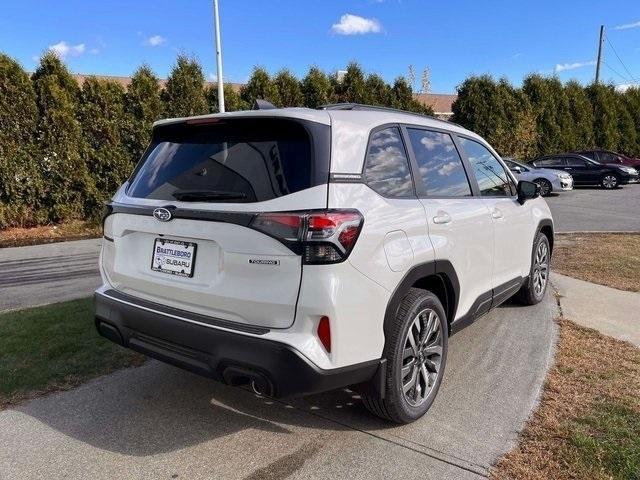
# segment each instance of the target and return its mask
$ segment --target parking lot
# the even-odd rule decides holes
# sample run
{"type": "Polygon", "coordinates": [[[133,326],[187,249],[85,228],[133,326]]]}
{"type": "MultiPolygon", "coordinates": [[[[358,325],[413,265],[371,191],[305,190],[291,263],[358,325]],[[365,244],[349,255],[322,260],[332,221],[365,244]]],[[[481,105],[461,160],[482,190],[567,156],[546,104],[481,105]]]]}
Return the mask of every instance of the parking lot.
{"type": "Polygon", "coordinates": [[[587,231],[640,231],[640,184],[631,184],[612,191],[594,187],[578,187],[572,191],[546,197],[546,200],[550,207],[553,215],[556,232],[587,231]]]}

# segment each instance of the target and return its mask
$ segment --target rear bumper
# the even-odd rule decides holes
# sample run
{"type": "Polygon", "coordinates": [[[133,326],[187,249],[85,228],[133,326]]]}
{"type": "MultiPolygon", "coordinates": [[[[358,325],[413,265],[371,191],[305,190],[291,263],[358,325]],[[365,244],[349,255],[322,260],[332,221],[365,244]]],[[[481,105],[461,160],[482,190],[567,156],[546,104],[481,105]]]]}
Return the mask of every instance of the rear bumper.
{"type": "Polygon", "coordinates": [[[97,291],[94,296],[96,328],[101,335],[121,345],[195,373],[234,385],[255,381],[263,393],[276,397],[297,396],[321,392],[365,382],[374,377],[380,364],[379,359],[345,367],[328,370],[320,369],[295,348],[289,345],[260,337],[260,332],[242,333],[210,326],[201,317],[192,321],[176,318],[175,311],[168,312],[159,305],[155,308],[147,302],[138,301],[133,297],[125,298],[116,292],[107,290],[103,292],[97,291]]]}

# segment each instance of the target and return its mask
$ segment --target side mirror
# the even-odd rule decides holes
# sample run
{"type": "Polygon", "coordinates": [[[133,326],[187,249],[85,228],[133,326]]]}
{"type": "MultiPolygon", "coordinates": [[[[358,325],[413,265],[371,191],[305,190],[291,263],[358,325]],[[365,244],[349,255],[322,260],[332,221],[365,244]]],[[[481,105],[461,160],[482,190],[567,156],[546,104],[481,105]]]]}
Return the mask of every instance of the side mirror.
{"type": "Polygon", "coordinates": [[[540,187],[536,184],[532,182],[522,180],[518,182],[517,189],[517,195],[518,201],[522,206],[527,200],[537,198],[540,194],[540,187]]]}

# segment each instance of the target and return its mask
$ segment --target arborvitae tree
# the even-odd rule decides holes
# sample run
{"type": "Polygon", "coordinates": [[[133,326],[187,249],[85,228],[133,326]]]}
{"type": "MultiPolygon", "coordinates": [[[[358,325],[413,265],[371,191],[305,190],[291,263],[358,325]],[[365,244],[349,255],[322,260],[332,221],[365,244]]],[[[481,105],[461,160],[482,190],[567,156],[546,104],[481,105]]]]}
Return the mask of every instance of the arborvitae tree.
{"type": "Polygon", "coordinates": [[[391,87],[385,82],[383,78],[376,74],[371,74],[366,77],[365,86],[368,92],[369,99],[369,103],[373,105],[379,105],[389,107],[393,105],[394,96],[391,87]]]}
{"type": "Polygon", "coordinates": [[[571,137],[565,141],[566,149],[570,151],[594,147],[593,124],[593,109],[585,88],[576,81],[572,80],[567,83],[564,88],[572,124],[571,137]]]}
{"type": "Polygon", "coordinates": [[[39,116],[36,137],[38,144],[39,156],[36,161],[43,178],[44,195],[43,202],[49,221],[59,221],[71,218],[82,218],[84,214],[84,201],[87,195],[93,196],[93,181],[81,154],[84,150],[81,126],[77,118],[77,108],[80,92],[77,82],[54,53],[48,52],[42,58],[32,78],[37,97],[39,116]]]}
{"type": "Polygon", "coordinates": [[[85,162],[88,166],[95,183],[95,195],[87,199],[86,210],[89,215],[95,215],[100,212],[103,203],[111,197],[131,172],[133,167],[124,139],[130,127],[127,123],[129,118],[125,112],[125,90],[118,82],[104,80],[99,80],[94,77],[87,78],[82,87],[79,115],[81,121],[85,143],[85,162]]]}
{"type": "Polygon", "coordinates": [[[163,105],[160,95],[160,88],[158,79],[148,66],[144,65],[135,72],[127,89],[125,100],[125,110],[128,116],[126,142],[131,161],[137,163],[150,141],[153,122],[161,118],[163,111],[163,105]]]}
{"type": "Polygon", "coordinates": [[[497,86],[493,78],[487,75],[481,76],[472,76],[466,79],[458,88],[458,97],[452,106],[453,114],[452,121],[484,137],[488,137],[501,123],[500,115],[503,113],[500,108],[496,111],[495,101],[497,94],[497,86]]]}
{"type": "Polygon", "coordinates": [[[298,107],[303,105],[304,99],[299,81],[288,69],[282,69],[275,77],[273,81],[275,86],[278,91],[279,103],[279,107],[298,107]]]}
{"type": "Polygon", "coordinates": [[[365,104],[369,103],[369,96],[366,85],[364,75],[360,66],[353,62],[348,65],[345,73],[341,80],[336,80],[334,84],[335,101],[341,103],[341,102],[365,104]]]}
{"type": "Polygon", "coordinates": [[[515,89],[506,79],[501,79],[496,86],[494,103],[496,107],[500,107],[497,112],[498,118],[496,128],[487,139],[501,155],[527,160],[535,156],[537,135],[535,116],[528,98],[520,89],[515,89]]]}
{"type": "Polygon", "coordinates": [[[309,71],[302,81],[302,90],[304,98],[304,105],[310,108],[316,108],[331,102],[332,92],[332,85],[327,75],[316,67],[311,67],[309,71]]]}
{"type": "Polygon", "coordinates": [[[531,103],[536,118],[537,140],[537,154],[542,155],[556,153],[567,150],[568,145],[572,143],[569,139],[573,136],[573,123],[569,106],[563,86],[558,78],[546,78],[536,74],[526,77],[523,83],[523,90],[531,103]]]}
{"type": "Polygon", "coordinates": [[[634,117],[632,113],[632,105],[627,101],[627,97],[623,94],[619,92],[615,92],[617,111],[619,139],[616,151],[621,152],[627,155],[633,155],[635,152],[637,147],[638,133],[636,129],[634,117]]]}
{"type": "Polygon", "coordinates": [[[240,89],[240,96],[249,106],[251,109],[256,99],[260,99],[268,101],[274,105],[280,105],[280,100],[278,90],[267,71],[261,67],[255,67],[249,81],[240,89]]]}
{"type": "Polygon", "coordinates": [[[433,111],[430,106],[426,106],[416,100],[415,100],[413,91],[407,80],[403,77],[399,77],[394,81],[394,85],[391,89],[392,98],[391,103],[392,107],[417,113],[427,115],[433,115],[433,111]]]}
{"type": "Polygon", "coordinates": [[[593,110],[593,128],[595,144],[598,147],[611,150],[615,150],[618,147],[620,136],[618,121],[618,111],[615,91],[612,85],[593,84],[587,87],[587,92],[591,102],[593,110]]]}
{"type": "Polygon", "coordinates": [[[29,77],[18,63],[4,54],[0,54],[0,228],[13,225],[28,226],[38,222],[42,178],[33,160],[37,155],[34,144],[37,115],[36,95],[29,77]]]}
{"type": "Polygon", "coordinates": [[[207,113],[208,109],[204,86],[205,80],[200,64],[194,59],[191,59],[183,55],[179,55],[176,64],[173,68],[168,78],[163,96],[165,107],[165,114],[169,117],[183,117],[203,114],[207,113]]]}
{"type": "Polygon", "coordinates": [[[640,87],[635,87],[633,88],[629,88],[624,94],[624,99],[628,106],[628,110],[631,115],[632,116],[636,133],[636,145],[632,152],[629,153],[636,157],[640,157],[640,87]]]}
{"type": "MultiPolygon", "coordinates": [[[[249,107],[244,100],[242,100],[238,92],[232,84],[226,83],[225,82],[224,87],[225,111],[229,112],[234,111],[247,110],[249,107]]],[[[207,90],[207,100],[209,107],[209,113],[219,113],[218,96],[217,84],[211,84],[207,90]]]]}

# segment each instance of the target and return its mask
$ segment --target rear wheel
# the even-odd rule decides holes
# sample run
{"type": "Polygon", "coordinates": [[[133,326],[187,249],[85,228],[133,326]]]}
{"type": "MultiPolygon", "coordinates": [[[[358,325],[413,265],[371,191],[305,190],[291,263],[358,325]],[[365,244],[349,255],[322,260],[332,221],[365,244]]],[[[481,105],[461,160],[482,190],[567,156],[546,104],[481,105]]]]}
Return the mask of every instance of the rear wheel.
{"type": "Polygon", "coordinates": [[[539,186],[541,196],[548,196],[552,191],[552,183],[547,180],[543,178],[540,178],[533,181],[539,186]]]}
{"type": "Polygon", "coordinates": [[[387,363],[384,398],[368,393],[363,393],[363,403],[373,414],[397,423],[410,423],[421,417],[431,406],[440,386],[446,362],[448,339],[448,326],[444,310],[438,298],[429,291],[412,288],[401,303],[385,344],[384,353],[387,363]]]}
{"type": "Polygon", "coordinates": [[[527,305],[533,305],[539,303],[544,297],[548,284],[551,252],[548,237],[541,232],[535,237],[532,253],[532,259],[530,273],[525,283],[518,292],[518,296],[521,302],[527,305]]]}
{"type": "Polygon", "coordinates": [[[619,185],[619,179],[617,175],[612,173],[608,173],[603,176],[601,180],[601,186],[606,189],[614,189],[618,187],[619,185]]]}

